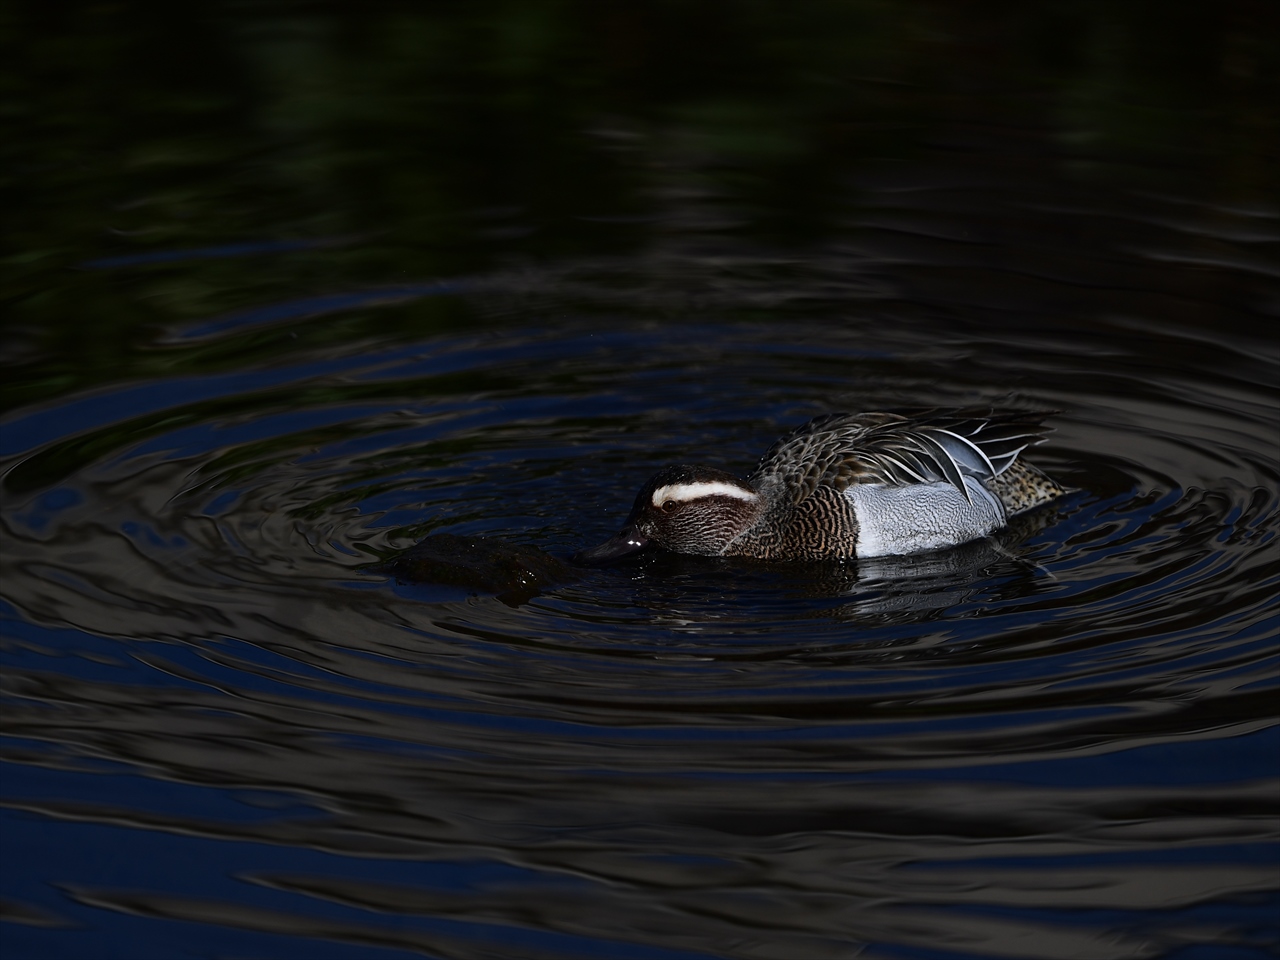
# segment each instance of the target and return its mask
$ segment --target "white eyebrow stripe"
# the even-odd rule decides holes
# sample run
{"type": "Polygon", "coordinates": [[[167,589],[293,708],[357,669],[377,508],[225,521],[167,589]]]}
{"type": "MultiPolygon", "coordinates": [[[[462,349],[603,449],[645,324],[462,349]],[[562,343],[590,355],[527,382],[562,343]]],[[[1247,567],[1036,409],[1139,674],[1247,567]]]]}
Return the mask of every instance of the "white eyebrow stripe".
{"type": "Polygon", "coordinates": [[[741,487],[721,481],[704,481],[700,482],[668,484],[654,490],[652,497],[652,504],[659,507],[668,500],[682,502],[708,496],[721,495],[749,501],[758,500],[758,495],[741,487]]]}

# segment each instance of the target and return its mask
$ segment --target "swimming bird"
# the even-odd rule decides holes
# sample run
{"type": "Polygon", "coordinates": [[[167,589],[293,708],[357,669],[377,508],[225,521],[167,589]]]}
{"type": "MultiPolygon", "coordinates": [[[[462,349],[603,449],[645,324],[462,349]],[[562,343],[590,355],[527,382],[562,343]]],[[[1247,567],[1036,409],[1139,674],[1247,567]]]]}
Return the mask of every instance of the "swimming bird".
{"type": "Polygon", "coordinates": [[[643,485],[621,532],[607,541],[574,557],[580,563],[605,563],[652,545],[681,554],[748,557],[770,560],[849,559],[914,553],[952,546],[986,536],[1005,525],[1009,517],[1046,504],[1067,490],[1018,456],[1028,447],[1042,442],[1049,429],[1041,423],[1051,412],[965,409],[932,409],[910,413],[879,412],[830,414],[813,419],[777,440],[745,480],[713,467],[686,463],[663,468],[643,485]]]}

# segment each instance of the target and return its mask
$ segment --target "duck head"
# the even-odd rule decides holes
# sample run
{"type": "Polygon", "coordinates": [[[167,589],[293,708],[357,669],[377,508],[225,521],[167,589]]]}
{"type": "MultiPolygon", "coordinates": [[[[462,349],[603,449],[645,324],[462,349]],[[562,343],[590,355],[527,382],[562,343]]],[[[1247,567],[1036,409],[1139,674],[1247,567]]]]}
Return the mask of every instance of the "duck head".
{"type": "Polygon", "coordinates": [[[723,555],[730,544],[758,520],[763,510],[763,499],[748,483],[726,472],[702,465],[673,465],[660,470],[641,489],[622,530],[604,543],[575,555],[575,562],[590,564],[605,563],[638,551],[651,544],[673,552],[707,556],[723,555]]]}

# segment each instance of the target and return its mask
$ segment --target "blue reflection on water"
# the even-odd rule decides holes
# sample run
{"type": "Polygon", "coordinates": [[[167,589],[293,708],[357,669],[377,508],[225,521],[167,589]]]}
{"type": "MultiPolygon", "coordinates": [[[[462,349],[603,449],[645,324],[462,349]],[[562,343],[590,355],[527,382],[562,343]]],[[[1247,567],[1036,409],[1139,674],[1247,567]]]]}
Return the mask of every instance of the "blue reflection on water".
{"type": "MultiPolygon", "coordinates": [[[[85,926],[85,932],[64,931],[53,950],[37,930],[11,927],[5,930],[5,953],[10,956],[66,957],[70,960],[117,959],[119,944],[141,937],[136,957],[160,960],[191,954],[190,921],[172,922],[93,908],[93,891],[148,894],[161,898],[169,891],[180,891],[184,900],[221,905],[229,925],[201,925],[199,955],[228,956],[244,950],[254,956],[270,956],[271,940],[261,941],[262,932],[236,929],[237,920],[252,928],[262,915],[288,920],[301,935],[280,938],[280,956],[314,956],[339,960],[367,956],[394,958],[422,957],[419,948],[408,952],[386,944],[412,938],[415,933],[573,958],[615,957],[619,960],[701,960],[712,955],[650,948],[511,926],[399,913],[390,924],[386,915],[257,883],[247,883],[241,878],[263,875],[339,876],[346,880],[457,893],[486,891],[513,883],[571,889],[584,882],[562,875],[548,875],[491,861],[451,862],[351,857],[291,846],[108,825],[54,820],[16,810],[0,810],[0,827],[9,855],[30,866],[26,872],[3,871],[2,895],[38,906],[85,926]],[[63,843],[79,851],[74,863],[48,862],[44,852],[63,843]],[[331,941],[357,938],[368,941],[351,948],[331,941]],[[61,891],[88,897],[89,905],[68,898],[61,891]],[[22,953],[24,942],[41,945],[34,953],[22,953]]],[[[169,785],[143,781],[151,800],[167,794],[169,785]]],[[[183,797],[183,803],[205,807],[209,798],[183,797]]]]}

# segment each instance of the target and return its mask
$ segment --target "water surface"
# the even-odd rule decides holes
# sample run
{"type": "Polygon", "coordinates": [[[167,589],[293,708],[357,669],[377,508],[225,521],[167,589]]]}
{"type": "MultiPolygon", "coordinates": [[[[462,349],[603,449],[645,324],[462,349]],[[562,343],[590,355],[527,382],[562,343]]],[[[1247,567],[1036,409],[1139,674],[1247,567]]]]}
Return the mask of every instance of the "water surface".
{"type": "MultiPolygon", "coordinates": [[[[110,201],[30,230],[27,260],[10,261],[3,421],[4,943],[14,957],[874,957],[1199,958],[1271,956],[1277,931],[1277,363],[1280,221],[1244,146],[1189,147],[1156,103],[1142,144],[1118,142],[1103,99],[1081,99],[1088,68],[1069,58],[1029,115],[1005,63],[995,99],[930,78],[910,30],[960,30],[939,47],[974,71],[987,57],[958,23],[916,25],[859,7],[858,23],[725,20],[718,61],[665,87],[652,41],[673,23],[543,18],[376,14],[345,40],[338,16],[210,15],[203,66],[156,61],[116,81],[146,91],[161,130],[125,118],[112,152],[77,168],[56,132],[36,141],[41,182],[110,201]],[[991,540],[932,555],[853,564],[769,565],[652,557],[595,571],[519,603],[456,587],[395,583],[370,566],[432,532],[488,536],[566,556],[615,532],[643,479],[664,463],[697,459],[745,473],[779,433],[824,411],[983,403],[1054,409],[1052,439],[1029,456],[1073,492],[991,540]],[[427,37],[496,37],[504,26],[542,51],[455,62],[422,54],[427,37]],[[641,66],[583,66],[584,35],[633,42],[641,66]],[[534,128],[519,164],[488,138],[518,115],[534,128]],[[772,106],[751,90],[751,66],[793,78],[772,106]],[[546,92],[572,61],[597,87],[546,92]],[[762,37],[804,34],[793,60],[762,37]],[[1097,139],[1086,153],[1067,134],[1089,121],[1097,139]],[[882,59],[854,41],[874,26],[882,59]],[[825,30],[838,54],[812,65],[825,30]],[[625,70],[653,85],[620,94],[625,70]]],[[[112,23],[95,55],[121,58],[181,25],[112,23]]],[[[1257,106],[1238,58],[1206,116],[1257,106]]],[[[86,28],[59,24],[38,35],[55,52],[86,28]]],[[[1099,12],[1072,29],[1131,36],[1099,12]]],[[[1211,35],[1257,58],[1238,30],[1211,35]]]]}

